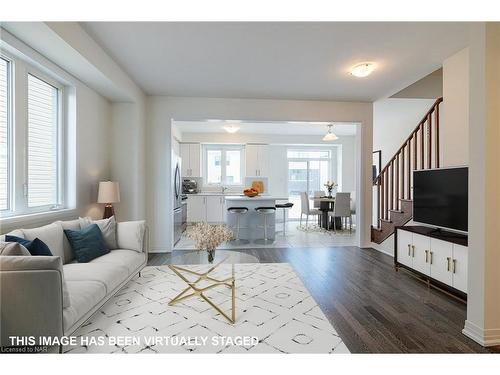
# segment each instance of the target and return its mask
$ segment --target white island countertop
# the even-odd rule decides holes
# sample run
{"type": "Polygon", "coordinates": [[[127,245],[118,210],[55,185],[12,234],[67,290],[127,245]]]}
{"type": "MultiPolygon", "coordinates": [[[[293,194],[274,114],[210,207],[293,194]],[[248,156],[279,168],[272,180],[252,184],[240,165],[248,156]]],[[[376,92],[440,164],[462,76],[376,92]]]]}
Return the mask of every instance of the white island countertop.
{"type": "Polygon", "coordinates": [[[229,195],[225,197],[226,200],[237,201],[259,201],[280,200],[289,200],[289,198],[287,197],[268,195],[259,195],[254,197],[240,196],[229,196],[229,195]]]}

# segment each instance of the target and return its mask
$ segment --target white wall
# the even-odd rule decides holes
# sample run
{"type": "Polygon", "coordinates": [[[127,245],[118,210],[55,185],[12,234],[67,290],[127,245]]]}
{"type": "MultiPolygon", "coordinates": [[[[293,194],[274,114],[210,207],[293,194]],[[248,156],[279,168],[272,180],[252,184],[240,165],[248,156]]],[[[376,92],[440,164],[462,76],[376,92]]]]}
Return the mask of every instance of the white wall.
{"type": "Polygon", "coordinates": [[[483,345],[500,345],[500,300],[499,296],[500,284],[500,252],[498,248],[498,238],[500,230],[500,201],[499,197],[500,185],[500,58],[500,23],[476,23],[471,28],[470,58],[469,71],[470,83],[469,100],[469,168],[469,184],[468,291],[467,318],[463,333],[483,345]]]}
{"type": "Polygon", "coordinates": [[[373,104],[373,150],[382,150],[382,168],[391,159],[402,144],[414,129],[435,101],[435,99],[411,99],[389,98],[376,101],[373,104]]]}
{"type": "Polygon", "coordinates": [[[444,100],[440,107],[440,159],[442,167],[451,166],[459,166],[468,165],[469,157],[469,49],[467,48],[445,60],[443,64],[443,96],[444,100]]]}
{"type": "Polygon", "coordinates": [[[362,130],[356,140],[356,147],[362,154],[355,169],[358,173],[357,180],[363,182],[357,187],[358,211],[364,221],[358,221],[360,229],[357,233],[359,243],[363,246],[368,246],[370,242],[371,202],[371,189],[372,107],[372,103],[278,100],[238,99],[204,98],[187,98],[152,96],[147,99],[147,186],[146,194],[147,200],[147,216],[151,231],[152,251],[171,251],[172,237],[172,217],[170,176],[168,172],[170,164],[171,134],[171,120],[204,120],[212,118],[225,119],[239,119],[247,121],[331,121],[359,123],[362,130]],[[360,167],[363,160],[363,168],[360,167]]]}

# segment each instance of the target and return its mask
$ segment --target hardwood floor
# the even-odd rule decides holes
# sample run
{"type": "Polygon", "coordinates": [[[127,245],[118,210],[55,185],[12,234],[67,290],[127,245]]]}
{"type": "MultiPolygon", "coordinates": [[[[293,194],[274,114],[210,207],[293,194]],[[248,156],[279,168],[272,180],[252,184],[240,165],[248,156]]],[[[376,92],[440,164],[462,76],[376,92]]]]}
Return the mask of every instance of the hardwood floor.
{"type": "MultiPolygon", "coordinates": [[[[298,248],[239,250],[257,257],[261,263],[286,262],[291,264],[321,308],[336,329],[351,352],[356,353],[488,353],[489,351],[468,338],[461,333],[466,315],[466,305],[428,286],[403,271],[395,272],[392,258],[372,249],[361,249],[357,247],[334,247],[332,248],[298,248]]],[[[148,265],[169,264],[170,254],[150,254],[148,265]]]]}

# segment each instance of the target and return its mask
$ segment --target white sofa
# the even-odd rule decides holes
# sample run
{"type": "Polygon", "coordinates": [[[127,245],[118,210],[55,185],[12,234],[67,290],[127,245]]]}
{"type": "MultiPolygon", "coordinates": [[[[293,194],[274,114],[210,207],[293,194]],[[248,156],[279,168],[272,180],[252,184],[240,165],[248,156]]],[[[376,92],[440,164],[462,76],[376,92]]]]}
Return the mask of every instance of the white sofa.
{"type": "Polygon", "coordinates": [[[54,256],[0,256],[0,310],[1,324],[0,329],[1,337],[0,346],[11,346],[8,336],[69,336],[146,265],[148,254],[148,229],[143,221],[116,223],[117,248],[87,263],[77,263],[62,229],[80,229],[79,220],[56,222],[46,226],[27,230],[19,229],[8,234],[29,239],[36,236],[48,245],[54,256]]]}

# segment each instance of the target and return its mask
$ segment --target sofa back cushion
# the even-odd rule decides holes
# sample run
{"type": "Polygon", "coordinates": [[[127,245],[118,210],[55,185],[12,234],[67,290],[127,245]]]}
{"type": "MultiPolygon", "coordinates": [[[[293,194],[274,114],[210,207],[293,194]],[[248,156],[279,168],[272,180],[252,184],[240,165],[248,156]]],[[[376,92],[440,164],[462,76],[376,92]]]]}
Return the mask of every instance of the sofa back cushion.
{"type": "Polygon", "coordinates": [[[118,248],[122,249],[133,250],[138,252],[142,252],[144,247],[145,236],[146,230],[146,224],[144,220],[138,221],[131,221],[118,223],[117,228],[117,242],[118,248]]]}
{"type": "MultiPolygon", "coordinates": [[[[63,264],[71,263],[75,258],[71,245],[67,237],[63,234],[63,247],[64,257],[63,264]]],[[[63,231],[66,229],[77,231],[81,229],[79,218],[74,220],[62,221],[57,221],[56,224],[60,225],[63,231]]]]}
{"type": "Polygon", "coordinates": [[[11,242],[18,243],[24,246],[28,251],[31,255],[38,256],[51,256],[53,255],[50,250],[48,246],[42,241],[36,237],[34,240],[30,241],[26,239],[10,235],[6,235],[5,238],[7,242],[11,242]]]}
{"type": "Polygon", "coordinates": [[[103,236],[105,242],[109,250],[117,249],[116,230],[116,221],[114,216],[107,219],[95,220],[88,217],[80,218],[78,219],[82,230],[83,229],[93,224],[97,224],[103,236]]]}
{"type": "Polygon", "coordinates": [[[17,237],[24,238],[24,234],[22,230],[20,229],[16,229],[10,232],[0,236],[0,242],[6,242],[5,240],[5,236],[8,235],[16,236],[17,237]]]}
{"type": "Polygon", "coordinates": [[[32,241],[37,238],[44,242],[48,247],[51,251],[52,255],[60,257],[62,262],[64,263],[63,236],[64,236],[62,228],[59,224],[53,223],[41,227],[29,229],[22,229],[25,239],[32,241]]]}
{"type": "Polygon", "coordinates": [[[76,259],[80,263],[86,263],[98,257],[106,254],[110,251],[106,244],[99,228],[96,224],[92,224],[92,225],[78,231],[67,229],[64,232],[69,241],[76,259]]]}

